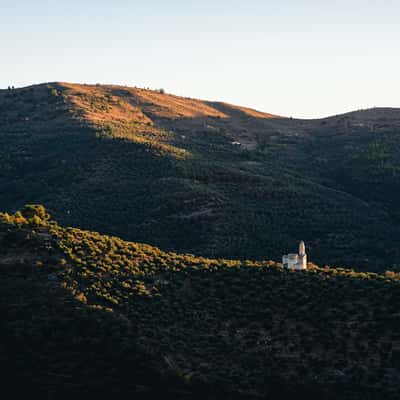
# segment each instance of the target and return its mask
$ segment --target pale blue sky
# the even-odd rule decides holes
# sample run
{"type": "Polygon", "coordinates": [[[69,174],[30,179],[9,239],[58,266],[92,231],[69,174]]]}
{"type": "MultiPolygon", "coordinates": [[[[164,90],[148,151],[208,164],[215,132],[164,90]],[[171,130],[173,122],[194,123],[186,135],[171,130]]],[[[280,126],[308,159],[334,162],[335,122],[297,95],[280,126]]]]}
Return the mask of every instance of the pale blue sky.
{"type": "Polygon", "coordinates": [[[162,87],[174,94],[213,100],[221,100],[252,107],[264,111],[293,117],[320,117],[366,107],[381,106],[400,107],[400,0],[333,0],[329,1],[305,0],[241,0],[170,0],[106,0],[0,0],[0,88],[13,84],[17,87],[40,82],[58,81],[125,84],[158,88],[162,87]]]}

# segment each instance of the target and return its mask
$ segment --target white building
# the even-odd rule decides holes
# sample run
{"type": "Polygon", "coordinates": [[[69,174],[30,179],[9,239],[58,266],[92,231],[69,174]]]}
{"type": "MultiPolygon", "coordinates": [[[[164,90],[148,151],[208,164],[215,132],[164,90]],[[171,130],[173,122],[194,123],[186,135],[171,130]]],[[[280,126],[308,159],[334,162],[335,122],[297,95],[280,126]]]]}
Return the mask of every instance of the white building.
{"type": "Polygon", "coordinates": [[[301,241],[299,245],[299,250],[298,254],[293,254],[295,253],[284,255],[283,254],[282,261],[283,267],[289,269],[299,270],[303,270],[307,269],[307,256],[305,250],[305,245],[303,241],[301,241]]]}

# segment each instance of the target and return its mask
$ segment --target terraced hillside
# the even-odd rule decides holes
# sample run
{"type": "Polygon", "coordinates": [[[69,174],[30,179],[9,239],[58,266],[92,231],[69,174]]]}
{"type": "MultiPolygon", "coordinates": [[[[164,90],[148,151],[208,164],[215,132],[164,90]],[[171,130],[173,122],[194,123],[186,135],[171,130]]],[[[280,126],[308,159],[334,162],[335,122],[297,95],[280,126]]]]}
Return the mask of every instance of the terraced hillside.
{"type": "Polygon", "coordinates": [[[112,396],[183,399],[203,398],[260,399],[398,399],[400,383],[400,334],[399,330],[400,274],[388,271],[383,274],[361,273],[339,268],[320,268],[310,263],[307,271],[289,271],[272,261],[241,261],[201,258],[162,251],[157,248],[74,228],[63,228],[49,220],[49,216],[42,206],[27,206],[20,213],[0,215],[0,308],[3,315],[1,357],[7,367],[4,384],[10,384],[15,396],[54,398],[108,398],[112,396]]]}
{"type": "Polygon", "coordinates": [[[400,178],[400,111],[396,109],[365,110],[320,120],[299,120],[280,117],[222,103],[183,98],[156,91],[117,86],[83,85],[53,83],[0,92],[0,208],[14,211],[30,202],[43,203],[60,222],[159,246],[168,250],[215,257],[264,259],[267,255],[276,259],[291,249],[298,240],[305,240],[313,260],[320,263],[353,266],[361,270],[398,269],[400,241],[400,178]]]}

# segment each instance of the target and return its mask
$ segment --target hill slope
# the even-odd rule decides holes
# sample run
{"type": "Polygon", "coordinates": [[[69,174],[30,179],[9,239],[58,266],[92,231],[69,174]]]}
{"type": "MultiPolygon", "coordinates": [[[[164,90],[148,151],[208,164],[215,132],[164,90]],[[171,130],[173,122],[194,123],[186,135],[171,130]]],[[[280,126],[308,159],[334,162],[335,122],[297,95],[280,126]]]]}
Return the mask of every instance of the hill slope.
{"type": "Polygon", "coordinates": [[[50,398],[129,396],[140,394],[144,398],[155,398],[161,394],[166,398],[235,398],[258,399],[268,394],[272,400],[297,398],[322,399],[398,399],[400,379],[400,344],[399,327],[400,275],[389,272],[385,274],[359,273],[350,270],[318,267],[310,263],[308,271],[286,271],[273,261],[258,262],[209,259],[164,252],[156,248],[73,228],[63,228],[48,220],[49,216],[41,206],[30,206],[14,215],[2,214],[0,224],[0,260],[1,306],[4,318],[1,355],[7,366],[8,382],[25,383],[14,387],[14,393],[25,390],[31,395],[38,394],[50,398]]]}
{"type": "Polygon", "coordinates": [[[399,109],[372,109],[319,120],[299,120],[283,118],[228,104],[188,99],[148,90],[116,86],[84,85],[55,83],[0,92],[0,208],[14,210],[29,202],[44,203],[61,223],[113,234],[136,241],[151,243],[166,249],[215,257],[262,258],[268,255],[277,259],[301,239],[305,240],[313,259],[321,263],[350,265],[371,270],[399,264],[400,221],[400,142],[399,137],[400,113],[399,109]]]}

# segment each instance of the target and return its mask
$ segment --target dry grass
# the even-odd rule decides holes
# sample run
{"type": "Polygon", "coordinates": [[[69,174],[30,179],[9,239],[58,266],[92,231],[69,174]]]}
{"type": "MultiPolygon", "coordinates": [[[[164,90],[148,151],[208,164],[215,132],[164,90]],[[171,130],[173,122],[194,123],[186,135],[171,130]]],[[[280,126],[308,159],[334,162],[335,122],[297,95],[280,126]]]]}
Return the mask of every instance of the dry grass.
{"type": "Polygon", "coordinates": [[[118,121],[127,121],[136,120],[146,123],[151,123],[149,116],[172,119],[210,117],[219,118],[232,118],[238,111],[251,117],[264,119],[279,118],[278,116],[257,111],[249,108],[237,106],[225,103],[214,103],[196,99],[186,98],[151,90],[112,85],[96,86],[98,85],[85,85],[66,83],[57,84],[65,89],[67,94],[75,106],[84,110],[86,118],[95,122],[107,120],[118,121]],[[89,99],[101,101],[106,98],[109,105],[109,110],[94,110],[90,103],[89,99]],[[222,112],[220,108],[225,109],[222,112]]]}

